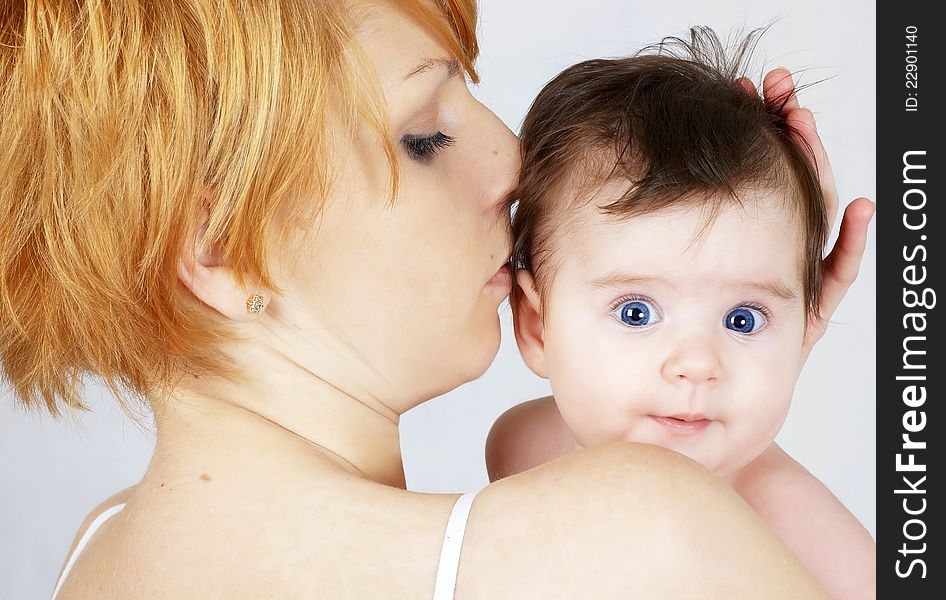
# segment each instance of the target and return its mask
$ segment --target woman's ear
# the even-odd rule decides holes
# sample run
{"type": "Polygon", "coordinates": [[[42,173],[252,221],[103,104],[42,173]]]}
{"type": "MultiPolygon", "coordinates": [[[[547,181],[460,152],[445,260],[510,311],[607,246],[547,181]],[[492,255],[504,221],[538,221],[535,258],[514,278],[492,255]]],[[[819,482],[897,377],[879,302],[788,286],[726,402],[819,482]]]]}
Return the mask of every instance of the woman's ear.
{"type": "Polygon", "coordinates": [[[517,269],[516,274],[516,281],[519,291],[512,303],[515,337],[521,353],[528,367],[538,376],[547,378],[545,364],[544,339],[544,328],[542,306],[532,274],[527,269],[517,269]]]}
{"type": "Polygon", "coordinates": [[[237,284],[232,269],[222,264],[219,258],[218,248],[210,247],[195,256],[207,227],[208,212],[204,210],[201,215],[201,223],[194,241],[194,252],[185,252],[179,263],[179,278],[194,295],[204,303],[230,319],[238,321],[249,321],[254,319],[269,301],[269,294],[264,290],[247,290],[237,284]]]}

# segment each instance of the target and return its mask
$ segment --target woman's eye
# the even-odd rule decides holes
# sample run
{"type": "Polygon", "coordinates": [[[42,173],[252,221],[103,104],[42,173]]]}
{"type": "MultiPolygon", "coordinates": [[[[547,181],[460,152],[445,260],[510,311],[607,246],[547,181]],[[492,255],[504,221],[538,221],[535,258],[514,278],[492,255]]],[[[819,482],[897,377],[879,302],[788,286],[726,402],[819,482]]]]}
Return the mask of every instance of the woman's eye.
{"type": "Polygon", "coordinates": [[[635,300],[622,303],[615,311],[617,318],[627,325],[634,327],[641,327],[654,324],[659,321],[659,315],[655,307],[648,302],[641,300],[635,300]]]}
{"type": "Polygon", "coordinates": [[[423,135],[407,134],[401,140],[408,154],[411,159],[422,163],[430,161],[439,150],[450,146],[455,142],[455,138],[440,132],[430,135],[423,135]]]}
{"type": "Polygon", "coordinates": [[[745,306],[742,306],[730,311],[726,316],[724,320],[724,326],[729,329],[741,334],[748,334],[756,332],[766,324],[766,318],[759,310],[745,306]]]}

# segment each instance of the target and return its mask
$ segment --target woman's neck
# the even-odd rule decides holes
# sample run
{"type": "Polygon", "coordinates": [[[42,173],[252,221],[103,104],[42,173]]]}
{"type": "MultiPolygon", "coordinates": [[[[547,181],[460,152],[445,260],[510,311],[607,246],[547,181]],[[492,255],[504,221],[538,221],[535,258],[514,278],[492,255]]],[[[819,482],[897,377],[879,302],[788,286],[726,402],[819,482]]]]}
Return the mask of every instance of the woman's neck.
{"type": "Polygon", "coordinates": [[[155,406],[155,423],[158,436],[153,464],[177,464],[184,468],[197,457],[215,457],[219,461],[251,461],[257,464],[271,460],[275,469],[323,467],[394,487],[405,488],[398,427],[399,415],[376,400],[357,398],[297,364],[263,350],[258,352],[252,367],[253,383],[236,386],[201,382],[200,389],[178,389],[155,406]]]}

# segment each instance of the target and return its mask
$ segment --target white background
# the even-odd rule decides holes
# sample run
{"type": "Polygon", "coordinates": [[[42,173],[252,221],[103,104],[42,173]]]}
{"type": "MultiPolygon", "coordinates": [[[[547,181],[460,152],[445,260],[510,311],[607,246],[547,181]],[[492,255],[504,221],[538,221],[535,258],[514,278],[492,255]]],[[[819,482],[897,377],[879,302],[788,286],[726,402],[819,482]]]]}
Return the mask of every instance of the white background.
{"type": "MultiPolygon", "coordinates": [[[[828,79],[802,93],[801,102],[813,110],[833,164],[843,204],[862,194],[875,200],[875,8],[873,2],[797,0],[791,3],[764,0],[637,2],[626,0],[482,0],[480,38],[482,53],[478,66],[483,80],[475,93],[516,132],[533,97],[548,80],[565,67],[586,58],[625,55],[666,35],[683,35],[690,25],[711,25],[722,35],[775,22],[758,49],[754,75],[779,65],[801,73],[801,82],[828,79]]],[[[137,482],[150,456],[152,439],[124,418],[103,390],[90,385],[88,395],[94,411],[73,425],[15,411],[7,395],[0,397],[0,598],[11,599],[48,597],[75,529],[89,509],[117,490],[137,482]]],[[[777,441],[827,485],[873,534],[875,518],[875,269],[873,226],[861,275],[834,317],[827,335],[815,348],[801,376],[788,420],[777,441]]],[[[550,393],[546,382],[534,376],[520,360],[511,331],[508,306],[502,306],[504,340],[497,359],[484,377],[408,413],[402,420],[402,445],[410,489],[445,492],[473,490],[486,483],[483,455],[484,439],[493,420],[511,405],[550,393]]]]}

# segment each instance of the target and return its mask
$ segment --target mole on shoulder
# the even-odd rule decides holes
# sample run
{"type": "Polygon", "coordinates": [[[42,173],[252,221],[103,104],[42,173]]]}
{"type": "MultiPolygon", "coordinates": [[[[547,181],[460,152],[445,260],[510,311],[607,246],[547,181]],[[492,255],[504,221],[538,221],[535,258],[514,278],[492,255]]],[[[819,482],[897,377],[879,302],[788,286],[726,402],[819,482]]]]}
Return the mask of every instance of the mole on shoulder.
{"type": "Polygon", "coordinates": [[[200,479],[203,481],[210,481],[211,477],[206,473],[204,473],[200,475],[200,479]]]}

